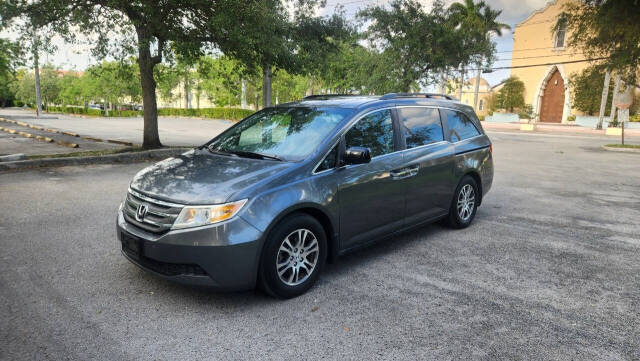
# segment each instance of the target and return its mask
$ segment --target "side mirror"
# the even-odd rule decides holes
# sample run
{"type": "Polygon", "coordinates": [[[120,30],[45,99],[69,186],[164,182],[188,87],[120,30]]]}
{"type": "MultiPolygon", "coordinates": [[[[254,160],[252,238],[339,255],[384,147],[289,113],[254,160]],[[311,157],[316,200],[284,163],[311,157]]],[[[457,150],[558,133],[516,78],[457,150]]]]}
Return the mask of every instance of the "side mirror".
{"type": "Polygon", "coordinates": [[[346,150],[342,157],[344,164],[360,164],[369,163],[371,160],[371,153],[369,148],[365,147],[358,147],[354,146],[347,149],[346,150]]]}

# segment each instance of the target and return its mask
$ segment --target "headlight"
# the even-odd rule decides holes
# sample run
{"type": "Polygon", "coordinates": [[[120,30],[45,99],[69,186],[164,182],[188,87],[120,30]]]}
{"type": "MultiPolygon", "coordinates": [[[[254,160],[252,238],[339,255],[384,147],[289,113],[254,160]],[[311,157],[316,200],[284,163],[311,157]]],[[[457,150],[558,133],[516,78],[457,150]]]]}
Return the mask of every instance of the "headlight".
{"type": "Polygon", "coordinates": [[[244,205],[247,201],[247,199],[219,205],[201,206],[185,206],[177,218],[172,227],[172,229],[180,229],[207,225],[223,221],[232,218],[244,205]]]}

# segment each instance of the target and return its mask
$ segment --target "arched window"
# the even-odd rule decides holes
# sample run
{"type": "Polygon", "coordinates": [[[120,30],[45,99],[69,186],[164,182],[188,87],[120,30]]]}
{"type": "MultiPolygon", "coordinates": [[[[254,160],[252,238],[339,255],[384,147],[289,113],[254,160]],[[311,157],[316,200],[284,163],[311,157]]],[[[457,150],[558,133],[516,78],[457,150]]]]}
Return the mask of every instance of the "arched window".
{"type": "Polygon", "coordinates": [[[557,24],[554,39],[554,48],[564,48],[565,44],[566,30],[567,24],[566,19],[560,19],[557,24]]]}

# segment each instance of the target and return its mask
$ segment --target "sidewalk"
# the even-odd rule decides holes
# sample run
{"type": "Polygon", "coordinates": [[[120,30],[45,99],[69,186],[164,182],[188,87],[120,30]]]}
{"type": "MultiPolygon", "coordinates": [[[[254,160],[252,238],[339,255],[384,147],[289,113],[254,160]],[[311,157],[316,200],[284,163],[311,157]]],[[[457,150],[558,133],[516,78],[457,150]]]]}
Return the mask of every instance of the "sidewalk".
{"type": "MultiPolygon", "coordinates": [[[[520,123],[506,123],[488,122],[484,121],[481,126],[488,131],[510,131],[526,133],[547,133],[573,135],[588,135],[605,137],[612,140],[612,144],[620,141],[620,136],[605,135],[605,130],[597,130],[576,125],[560,124],[550,124],[536,123],[536,130],[532,132],[528,131],[520,131],[520,123]]],[[[640,129],[625,129],[625,138],[640,138],[640,129]]]]}

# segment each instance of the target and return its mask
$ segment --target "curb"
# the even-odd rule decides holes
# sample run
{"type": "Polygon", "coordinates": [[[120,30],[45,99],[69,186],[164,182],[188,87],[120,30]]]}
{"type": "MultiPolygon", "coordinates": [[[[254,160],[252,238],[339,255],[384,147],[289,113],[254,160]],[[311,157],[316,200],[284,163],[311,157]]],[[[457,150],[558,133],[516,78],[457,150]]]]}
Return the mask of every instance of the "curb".
{"type": "Polygon", "coordinates": [[[640,148],[626,148],[612,147],[608,147],[605,145],[603,145],[602,148],[608,151],[626,153],[640,153],[640,148]]]}
{"type": "MultiPolygon", "coordinates": [[[[89,136],[84,136],[77,133],[73,132],[50,128],[47,128],[15,120],[0,117],[0,121],[2,121],[13,124],[34,129],[57,134],[61,134],[74,137],[78,137],[87,140],[98,142],[107,142],[109,143],[127,146],[134,146],[133,142],[110,139],[105,139],[89,136]]],[[[13,134],[19,134],[29,138],[33,137],[37,139],[41,139],[41,136],[35,136],[33,135],[29,136],[22,134],[22,132],[11,129],[0,127],[0,131],[4,131],[13,134]]],[[[58,141],[57,144],[73,148],[77,148],[80,146],[75,143],[71,143],[63,141],[58,141]]],[[[48,140],[52,138],[44,137],[48,140]]],[[[47,140],[48,143],[53,141],[47,140]]]]}
{"type": "Polygon", "coordinates": [[[185,152],[193,148],[173,148],[169,149],[160,149],[145,151],[114,154],[99,156],[75,157],[51,158],[6,162],[0,162],[0,171],[46,167],[73,166],[95,164],[106,164],[119,163],[140,162],[150,160],[167,158],[172,156],[176,156],[185,152]]]}

